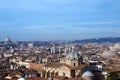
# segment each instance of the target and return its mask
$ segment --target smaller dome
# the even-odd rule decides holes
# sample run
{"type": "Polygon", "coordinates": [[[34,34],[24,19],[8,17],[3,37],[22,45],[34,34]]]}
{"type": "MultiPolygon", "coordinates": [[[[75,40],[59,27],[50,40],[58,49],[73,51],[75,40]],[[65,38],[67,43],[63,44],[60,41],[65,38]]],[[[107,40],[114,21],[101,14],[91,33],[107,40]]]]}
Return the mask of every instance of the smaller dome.
{"type": "Polygon", "coordinates": [[[87,71],[83,73],[82,77],[91,77],[95,76],[92,72],[88,71],[87,71]]]}
{"type": "Polygon", "coordinates": [[[25,78],[20,78],[17,80],[25,80],[25,78]]]}

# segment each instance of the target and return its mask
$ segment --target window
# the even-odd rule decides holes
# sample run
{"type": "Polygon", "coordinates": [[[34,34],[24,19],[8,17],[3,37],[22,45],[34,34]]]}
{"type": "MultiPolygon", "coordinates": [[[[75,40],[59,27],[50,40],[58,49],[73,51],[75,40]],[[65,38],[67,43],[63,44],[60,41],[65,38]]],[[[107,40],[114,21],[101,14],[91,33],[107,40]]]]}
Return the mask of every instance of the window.
{"type": "Polygon", "coordinates": [[[63,71],[63,77],[65,77],[65,73],[63,71]]]}
{"type": "Polygon", "coordinates": [[[75,62],[74,65],[75,66],[76,66],[75,62]]]}
{"type": "Polygon", "coordinates": [[[101,66],[100,68],[99,66],[99,70],[102,70],[101,66]]]}

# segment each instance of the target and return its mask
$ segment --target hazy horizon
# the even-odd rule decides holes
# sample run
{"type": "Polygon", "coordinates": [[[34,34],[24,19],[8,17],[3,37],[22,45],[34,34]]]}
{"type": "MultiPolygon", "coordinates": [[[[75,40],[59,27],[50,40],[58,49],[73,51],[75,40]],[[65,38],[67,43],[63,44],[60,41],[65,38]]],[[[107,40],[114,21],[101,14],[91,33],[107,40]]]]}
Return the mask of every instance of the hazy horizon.
{"type": "Polygon", "coordinates": [[[42,41],[53,40],[74,40],[89,39],[93,38],[110,37],[120,37],[120,1],[118,0],[0,0],[0,41],[2,41],[8,36],[13,40],[18,40],[27,41],[38,40],[42,41]]]}

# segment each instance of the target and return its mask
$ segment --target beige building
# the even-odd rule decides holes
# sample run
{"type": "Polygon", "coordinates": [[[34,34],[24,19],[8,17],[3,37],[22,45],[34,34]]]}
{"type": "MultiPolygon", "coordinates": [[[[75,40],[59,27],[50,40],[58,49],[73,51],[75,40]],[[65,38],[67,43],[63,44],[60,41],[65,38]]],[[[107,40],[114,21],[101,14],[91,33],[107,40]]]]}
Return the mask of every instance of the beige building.
{"type": "Polygon", "coordinates": [[[48,63],[45,67],[45,76],[46,78],[50,77],[59,76],[69,77],[70,78],[75,77],[75,73],[74,75],[75,72],[74,67],[64,64],[58,63],[48,63]]]}
{"type": "Polygon", "coordinates": [[[48,78],[52,78],[56,76],[65,77],[69,78],[73,78],[78,77],[78,74],[79,76],[82,71],[82,74],[84,70],[85,72],[85,67],[86,69],[85,65],[81,64],[82,62],[82,57],[79,55],[80,54],[74,51],[70,52],[72,53],[67,54],[65,59],[63,60],[64,59],[60,59],[63,61],[59,61],[62,63],[50,62],[52,63],[47,63],[44,68],[45,72],[44,70],[44,73],[42,73],[43,77],[48,78]],[[66,62],[63,62],[64,61],[66,62]]]}

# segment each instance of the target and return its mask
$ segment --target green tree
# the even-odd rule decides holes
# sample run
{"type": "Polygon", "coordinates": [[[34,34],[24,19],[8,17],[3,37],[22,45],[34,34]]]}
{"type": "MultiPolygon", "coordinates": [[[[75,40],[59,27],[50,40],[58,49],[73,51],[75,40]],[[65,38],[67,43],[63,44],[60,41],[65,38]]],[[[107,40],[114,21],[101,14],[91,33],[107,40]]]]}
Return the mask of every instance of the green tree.
{"type": "Polygon", "coordinates": [[[111,72],[107,74],[107,79],[105,80],[118,80],[119,76],[116,72],[111,72]]]}

